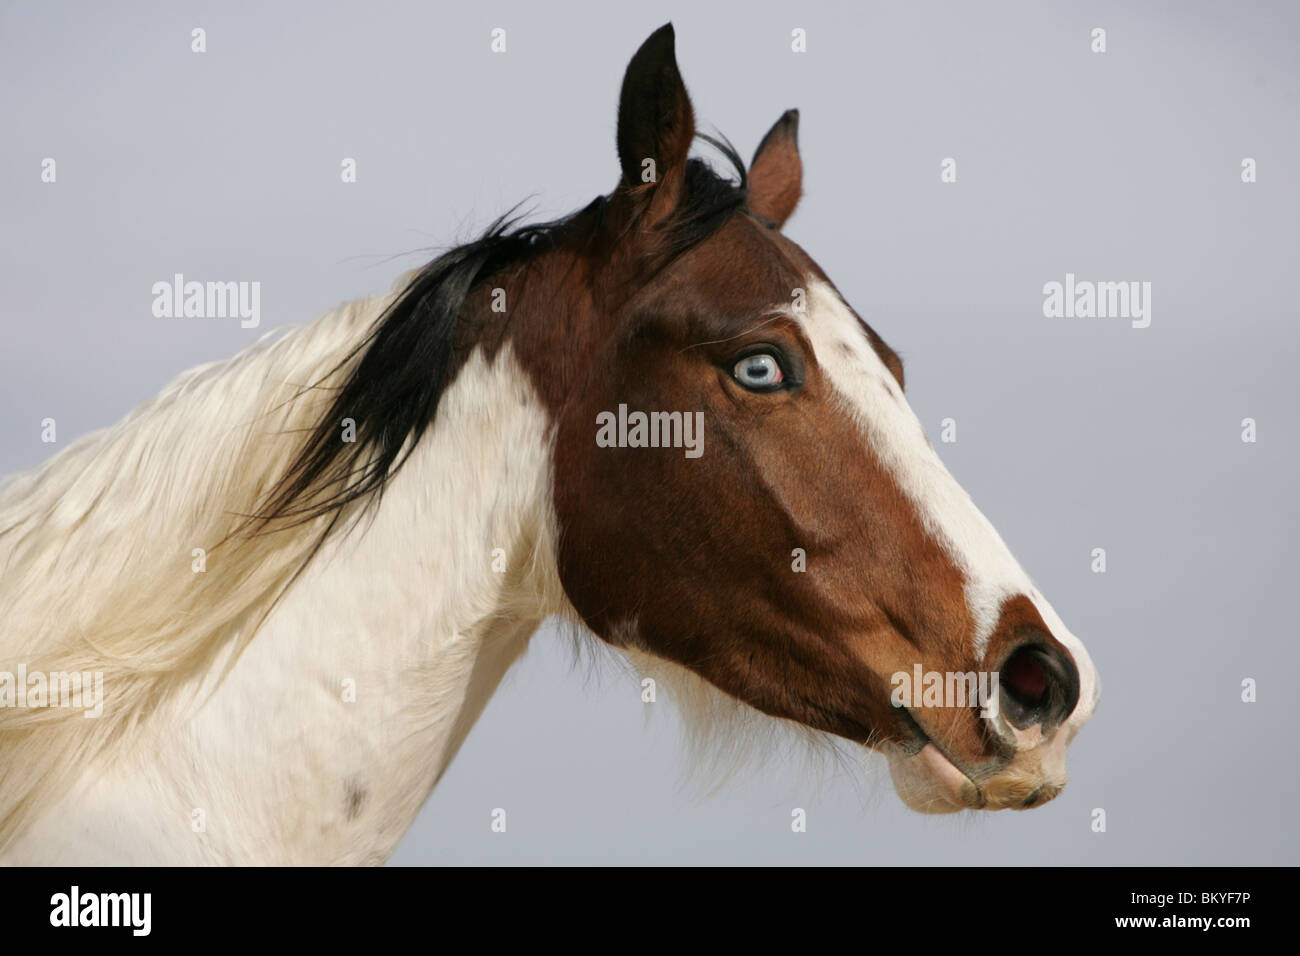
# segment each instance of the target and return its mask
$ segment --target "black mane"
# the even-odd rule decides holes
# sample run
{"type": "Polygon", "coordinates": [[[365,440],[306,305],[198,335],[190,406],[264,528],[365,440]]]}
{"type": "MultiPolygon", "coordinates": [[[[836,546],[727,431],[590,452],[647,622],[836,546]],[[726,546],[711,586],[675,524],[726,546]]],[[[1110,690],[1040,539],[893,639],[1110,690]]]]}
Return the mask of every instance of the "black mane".
{"type": "MultiPolygon", "coordinates": [[[[467,296],[492,276],[524,263],[579,231],[598,229],[608,208],[608,197],[602,196],[574,214],[548,222],[520,226],[513,210],[494,221],[479,238],[445,252],[422,269],[376,321],[371,331],[324,378],[328,379],[346,365],[357,362],[304,443],[302,450],[270,491],[257,514],[248,517],[257,528],[300,524],[330,515],[330,529],[345,506],[361,499],[377,502],[390,478],[400,469],[435,418],[441,396],[458,369],[454,350],[467,296]],[[355,442],[341,441],[342,421],[350,417],[355,423],[355,442]]],[[[693,158],[687,162],[685,199],[670,219],[661,225],[670,261],[714,232],[729,216],[745,206],[747,185],[744,163],[729,142],[698,134],[726,158],[737,174],[736,182],[719,176],[705,161],[693,158]]],[[[304,391],[328,387],[319,382],[304,391]]]]}

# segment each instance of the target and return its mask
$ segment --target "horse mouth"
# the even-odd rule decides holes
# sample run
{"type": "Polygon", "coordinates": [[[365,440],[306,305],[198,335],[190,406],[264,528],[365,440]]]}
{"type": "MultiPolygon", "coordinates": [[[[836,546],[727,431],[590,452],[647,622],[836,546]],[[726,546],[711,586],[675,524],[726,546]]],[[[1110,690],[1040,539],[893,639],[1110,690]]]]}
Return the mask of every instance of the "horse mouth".
{"type": "Polygon", "coordinates": [[[1029,809],[1047,803],[1063,791],[1066,780],[1064,768],[1065,735],[1057,733],[1037,747],[1019,754],[999,770],[978,774],[979,783],[924,731],[914,715],[904,708],[902,714],[907,736],[906,744],[894,744],[882,749],[889,762],[892,782],[899,797],[913,811],[929,814],[940,814],[970,810],[1029,809]]]}
{"type": "Polygon", "coordinates": [[[929,814],[953,813],[968,809],[983,809],[987,804],[987,798],[978,785],[929,736],[907,708],[901,708],[900,712],[909,740],[904,744],[896,744],[884,749],[890,768],[891,778],[895,789],[903,803],[914,811],[929,814]]]}

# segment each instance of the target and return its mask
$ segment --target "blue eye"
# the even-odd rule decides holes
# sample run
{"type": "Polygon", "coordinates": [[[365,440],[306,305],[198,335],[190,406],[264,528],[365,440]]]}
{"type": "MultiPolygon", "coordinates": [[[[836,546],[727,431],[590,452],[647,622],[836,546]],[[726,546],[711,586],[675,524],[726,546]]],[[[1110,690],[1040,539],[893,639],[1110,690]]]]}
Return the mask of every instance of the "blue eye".
{"type": "Polygon", "coordinates": [[[744,357],[737,361],[733,369],[733,377],[741,385],[754,390],[770,390],[784,382],[784,374],[775,356],[769,353],[757,353],[744,357]]]}

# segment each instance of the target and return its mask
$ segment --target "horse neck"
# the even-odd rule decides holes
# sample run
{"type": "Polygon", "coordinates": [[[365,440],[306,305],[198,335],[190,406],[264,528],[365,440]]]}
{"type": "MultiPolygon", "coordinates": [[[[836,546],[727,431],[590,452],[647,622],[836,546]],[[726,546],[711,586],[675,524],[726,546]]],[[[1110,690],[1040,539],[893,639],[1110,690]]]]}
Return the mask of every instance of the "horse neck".
{"type": "Polygon", "coordinates": [[[375,511],[327,542],[281,599],[221,681],[224,660],[177,696],[190,707],[149,729],[148,760],[97,768],[5,856],[50,861],[54,845],[70,861],[85,862],[99,850],[111,862],[380,863],[394,850],[509,666],[543,618],[564,608],[554,560],[549,419],[506,344],[490,358],[476,348],[444,395],[434,424],[387,487],[375,511]],[[117,834],[112,846],[72,845],[73,833],[117,834]]]}

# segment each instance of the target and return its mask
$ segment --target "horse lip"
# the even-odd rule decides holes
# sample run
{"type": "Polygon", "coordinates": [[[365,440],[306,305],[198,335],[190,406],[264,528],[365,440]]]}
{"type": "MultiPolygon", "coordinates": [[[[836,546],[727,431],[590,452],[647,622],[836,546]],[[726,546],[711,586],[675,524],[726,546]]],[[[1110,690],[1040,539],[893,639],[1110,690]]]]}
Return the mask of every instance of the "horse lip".
{"type": "Polygon", "coordinates": [[[961,799],[968,809],[981,809],[987,804],[987,798],[968,771],[949,754],[947,750],[926,733],[910,708],[904,707],[898,709],[911,738],[906,745],[898,747],[908,759],[918,756],[927,744],[933,747],[937,754],[961,774],[966,779],[961,788],[961,799]]]}

